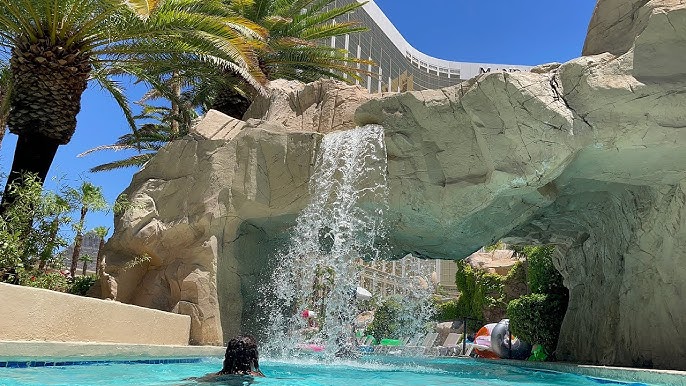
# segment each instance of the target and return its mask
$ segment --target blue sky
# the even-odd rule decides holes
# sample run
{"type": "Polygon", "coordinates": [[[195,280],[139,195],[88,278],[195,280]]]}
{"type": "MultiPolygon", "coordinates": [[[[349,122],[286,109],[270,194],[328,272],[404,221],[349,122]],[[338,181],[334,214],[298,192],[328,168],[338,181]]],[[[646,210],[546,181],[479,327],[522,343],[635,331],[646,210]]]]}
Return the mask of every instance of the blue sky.
{"type": "MultiPolygon", "coordinates": [[[[595,0],[552,1],[548,0],[498,0],[490,1],[470,0],[424,0],[420,3],[395,0],[376,0],[376,2],[409,43],[422,52],[438,58],[457,61],[533,65],[550,62],[563,62],[580,56],[588,24],[595,5],[595,0]]],[[[103,152],[81,158],[75,157],[81,152],[100,145],[113,143],[121,135],[127,132],[126,124],[115,102],[94,84],[83,95],[81,112],[78,116],[77,130],[71,142],[59,148],[48,179],[58,178],[65,184],[76,186],[84,179],[102,187],[110,204],[129,184],[135,169],[131,168],[118,171],[102,173],[88,173],[90,167],[117,159],[126,154],[103,152]]],[[[0,173],[7,174],[10,168],[17,137],[7,133],[0,149],[0,173]]],[[[102,225],[113,228],[113,217],[111,213],[92,213],[87,220],[87,229],[102,225]]],[[[145,89],[137,85],[129,89],[129,98],[134,101],[139,99],[145,89]]],[[[46,188],[54,188],[55,182],[47,181],[46,188]]]]}

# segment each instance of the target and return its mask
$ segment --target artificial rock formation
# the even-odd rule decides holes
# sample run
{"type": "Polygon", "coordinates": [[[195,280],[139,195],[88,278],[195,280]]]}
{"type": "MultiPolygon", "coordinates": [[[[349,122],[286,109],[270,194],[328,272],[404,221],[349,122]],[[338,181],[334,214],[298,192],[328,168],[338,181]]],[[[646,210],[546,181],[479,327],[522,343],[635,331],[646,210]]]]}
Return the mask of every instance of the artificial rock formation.
{"type": "Polygon", "coordinates": [[[430,258],[460,259],[501,237],[517,242],[558,244],[557,264],[570,291],[570,305],[563,324],[557,355],[562,359],[582,362],[686,369],[686,310],[682,304],[686,289],[686,70],[686,1],[638,1],[600,0],[584,48],[589,55],[565,63],[541,66],[528,73],[491,73],[447,89],[368,96],[358,88],[324,81],[305,86],[277,82],[271,95],[253,106],[243,122],[210,113],[189,138],[170,144],[136,175],[127,191],[134,207],[117,220],[115,233],[107,245],[109,282],[104,289],[118,300],[192,315],[194,343],[217,343],[242,329],[260,309],[254,286],[269,263],[267,258],[307,201],[307,182],[321,133],[369,123],[384,125],[388,155],[389,208],[386,220],[395,257],[409,253],[430,258]],[[136,265],[130,261],[146,254],[150,257],[136,265]]]}
{"type": "Polygon", "coordinates": [[[166,146],[137,174],[125,192],[132,207],[115,221],[115,232],[106,245],[108,275],[102,284],[102,296],[133,304],[191,315],[191,344],[219,344],[238,333],[247,322],[244,314],[253,315],[259,307],[255,285],[262,279],[269,264],[266,258],[307,201],[310,170],[321,135],[314,130],[299,130],[300,125],[319,128],[321,132],[354,128],[354,110],[347,105],[371,98],[362,88],[325,81],[305,86],[291,82],[275,81],[273,96],[258,101],[247,114],[251,114],[262,105],[269,106],[265,113],[269,120],[249,119],[247,123],[211,110],[189,136],[166,146]]]}

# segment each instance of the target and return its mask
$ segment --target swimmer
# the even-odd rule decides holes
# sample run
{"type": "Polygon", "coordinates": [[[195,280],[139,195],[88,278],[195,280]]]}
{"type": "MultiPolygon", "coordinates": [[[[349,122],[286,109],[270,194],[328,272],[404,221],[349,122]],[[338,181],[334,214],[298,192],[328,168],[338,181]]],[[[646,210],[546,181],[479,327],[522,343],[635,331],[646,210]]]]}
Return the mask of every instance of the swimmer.
{"type": "Polygon", "coordinates": [[[229,381],[236,378],[236,375],[242,376],[265,377],[259,368],[258,353],[256,341],[250,336],[237,336],[228,342],[222,369],[216,373],[208,374],[200,378],[195,378],[191,380],[202,382],[208,382],[229,381]]]}

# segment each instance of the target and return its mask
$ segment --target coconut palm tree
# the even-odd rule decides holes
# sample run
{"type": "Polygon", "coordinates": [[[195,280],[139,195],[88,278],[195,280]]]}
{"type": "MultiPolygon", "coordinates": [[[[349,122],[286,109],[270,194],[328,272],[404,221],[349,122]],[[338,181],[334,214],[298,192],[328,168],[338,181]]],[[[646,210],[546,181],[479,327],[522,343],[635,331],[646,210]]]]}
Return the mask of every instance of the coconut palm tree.
{"type": "Polygon", "coordinates": [[[68,188],[65,195],[75,208],[80,208],[80,214],[79,221],[73,225],[76,234],[70,269],[71,277],[74,277],[79,259],[83,237],[83,233],[85,225],[85,217],[89,211],[103,211],[109,208],[102,192],[102,188],[94,185],[89,182],[84,181],[78,189],[68,188]]]}
{"type": "MultiPolygon", "coordinates": [[[[74,132],[82,94],[90,80],[97,80],[103,88],[111,92],[122,108],[132,128],[135,124],[125,96],[111,76],[129,72],[128,68],[154,67],[153,63],[180,63],[186,58],[192,58],[194,62],[206,62],[237,74],[256,87],[265,79],[256,64],[253,50],[264,33],[260,27],[233,13],[219,0],[0,0],[0,46],[10,53],[11,89],[8,120],[9,131],[19,136],[7,187],[25,172],[34,172],[42,181],[46,177],[58,147],[69,142],[74,132]]],[[[0,214],[12,199],[11,194],[4,194],[0,214]]]]}
{"type": "MultiPolygon", "coordinates": [[[[335,20],[360,7],[364,4],[356,2],[340,7],[331,6],[332,0],[222,0],[237,14],[261,26],[269,32],[265,44],[255,46],[255,52],[261,69],[269,80],[280,78],[310,82],[326,76],[349,82],[359,78],[359,74],[366,74],[370,61],[348,57],[348,51],[325,46],[325,40],[333,37],[367,30],[353,22],[335,20]]],[[[155,117],[140,115],[141,119],[154,119],[158,123],[152,124],[147,121],[136,133],[123,135],[115,144],[96,147],[78,155],[83,156],[100,150],[137,150],[140,154],[93,167],[91,173],[127,167],[144,165],[164,143],[186,135],[192,122],[197,116],[197,109],[205,113],[210,107],[240,119],[250,105],[252,98],[258,90],[243,79],[240,74],[232,71],[218,71],[204,63],[198,63],[175,77],[163,78],[152,76],[143,69],[136,75],[154,86],[144,99],[146,103],[155,97],[170,100],[171,109],[157,108],[155,117]]],[[[168,68],[164,70],[157,69],[156,73],[170,73],[168,68]]],[[[155,110],[149,107],[147,111],[155,110]]]]}

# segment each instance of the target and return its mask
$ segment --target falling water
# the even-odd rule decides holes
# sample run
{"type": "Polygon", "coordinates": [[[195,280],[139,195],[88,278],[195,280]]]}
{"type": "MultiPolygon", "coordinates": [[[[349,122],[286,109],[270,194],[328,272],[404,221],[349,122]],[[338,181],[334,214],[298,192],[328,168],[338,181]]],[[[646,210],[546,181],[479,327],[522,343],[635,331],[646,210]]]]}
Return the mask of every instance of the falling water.
{"type": "Polygon", "coordinates": [[[288,355],[290,350],[306,340],[326,349],[326,353],[332,354],[343,345],[352,340],[352,326],[357,313],[355,291],[359,283],[359,265],[355,263],[361,258],[369,260],[378,259],[383,253],[384,230],[383,217],[388,204],[387,167],[383,128],[376,124],[352,130],[332,133],[323,138],[312,175],[309,182],[310,202],[297,219],[291,238],[284,251],[276,257],[277,265],[270,281],[271,305],[269,336],[265,349],[272,355],[288,355]],[[306,309],[317,312],[318,329],[308,329],[308,321],[300,315],[306,309]]]}

